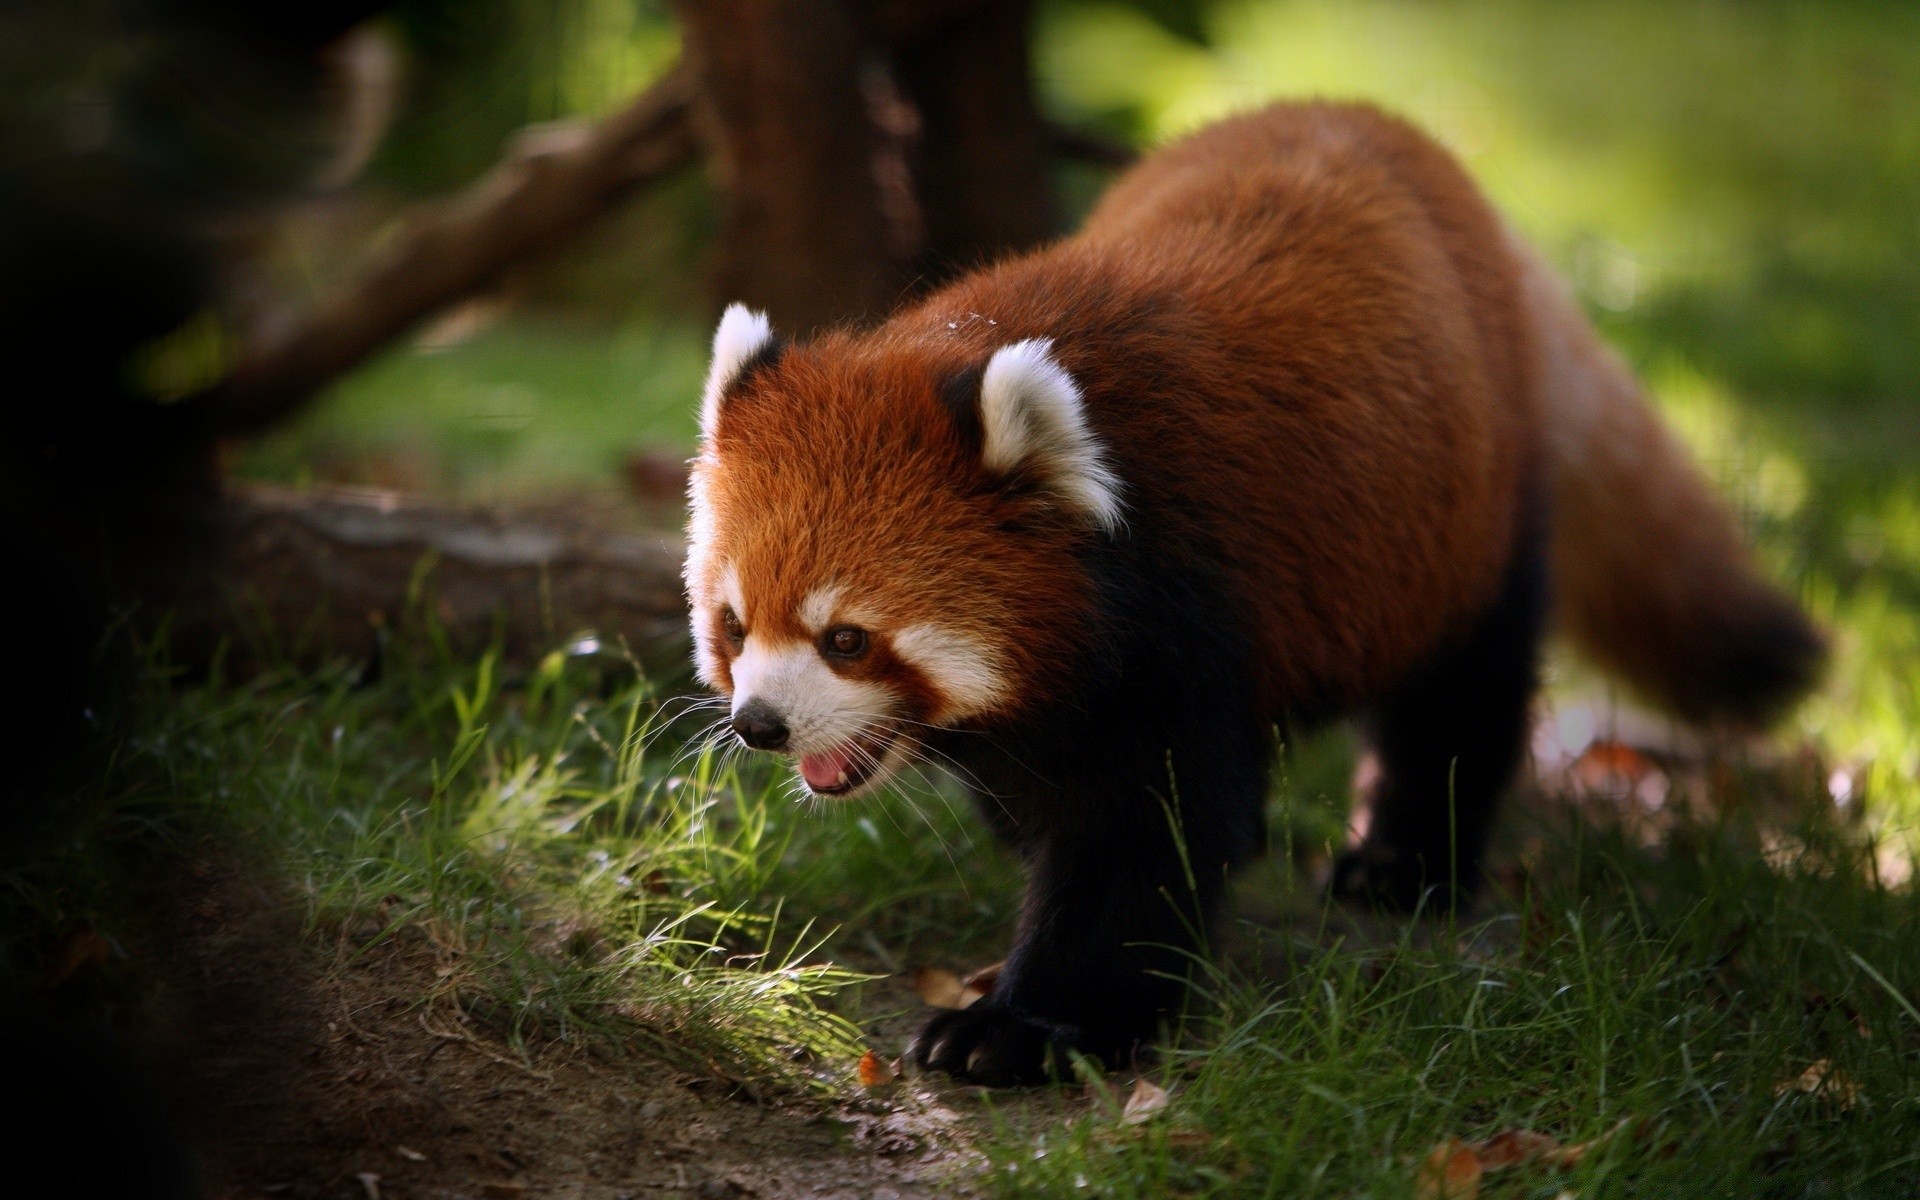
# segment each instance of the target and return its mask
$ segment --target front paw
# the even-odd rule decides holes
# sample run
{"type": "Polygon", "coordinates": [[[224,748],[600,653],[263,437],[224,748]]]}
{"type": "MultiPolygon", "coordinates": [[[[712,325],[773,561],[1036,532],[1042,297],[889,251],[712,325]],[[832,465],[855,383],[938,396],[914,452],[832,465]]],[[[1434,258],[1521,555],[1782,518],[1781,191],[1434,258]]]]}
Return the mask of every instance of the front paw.
{"type": "Polygon", "coordinates": [[[945,1011],[930,1020],[908,1046],[906,1056],[909,1062],[923,1071],[942,1071],[964,1081],[991,1087],[1037,1084],[1064,1077],[1072,1070],[1066,1050],[1080,1050],[1082,1040],[1074,1029],[1023,1016],[984,998],[964,1009],[945,1011]]]}

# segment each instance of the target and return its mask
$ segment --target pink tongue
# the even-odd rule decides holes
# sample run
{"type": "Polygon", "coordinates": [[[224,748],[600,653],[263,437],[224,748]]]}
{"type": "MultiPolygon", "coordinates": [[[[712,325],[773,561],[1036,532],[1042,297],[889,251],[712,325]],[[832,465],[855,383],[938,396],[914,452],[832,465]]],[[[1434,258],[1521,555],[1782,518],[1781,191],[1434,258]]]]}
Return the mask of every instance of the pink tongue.
{"type": "Polygon", "coordinates": [[[800,771],[808,785],[818,791],[831,790],[841,784],[843,774],[849,777],[853,774],[854,758],[853,746],[849,743],[823,753],[802,756],[799,763],[800,771]]]}

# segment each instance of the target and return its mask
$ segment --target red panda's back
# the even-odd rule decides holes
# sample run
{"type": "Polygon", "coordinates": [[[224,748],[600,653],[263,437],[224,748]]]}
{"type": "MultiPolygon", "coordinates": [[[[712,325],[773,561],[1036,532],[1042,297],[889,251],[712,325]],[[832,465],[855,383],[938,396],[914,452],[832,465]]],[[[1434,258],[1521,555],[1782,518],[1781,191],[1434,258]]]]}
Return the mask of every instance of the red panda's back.
{"type": "Polygon", "coordinates": [[[1379,692],[1488,600],[1505,563],[1535,454],[1513,273],[1498,219],[1451,157],[1415,129],[1367,107],[1312,104],[1272,108],[1214,126],[1157,153],[1117,183],[1076,238],[1027,262],[1086,279],[1104,294],[1060,318],[1089,330],[1085,356],[1064,336],[1060,346],[1086,388],[1091,419],[1111,440],[1137,503],[1177,509],[1216,547],[1263,650],[1265,689],[1276,709],[1309,696],[1337,706],[1379,692]],[[1131,327],[1134,343],[1158,337],[1164,344],[1132,355],[1099,349],[1101,324],[1131,327]],[[1167,296],[1178,298],[1164,322],[1129,320],[1167,296]],[[1142,372],[1137,364],[1157,358],[1174,369],[1142,372]]]}

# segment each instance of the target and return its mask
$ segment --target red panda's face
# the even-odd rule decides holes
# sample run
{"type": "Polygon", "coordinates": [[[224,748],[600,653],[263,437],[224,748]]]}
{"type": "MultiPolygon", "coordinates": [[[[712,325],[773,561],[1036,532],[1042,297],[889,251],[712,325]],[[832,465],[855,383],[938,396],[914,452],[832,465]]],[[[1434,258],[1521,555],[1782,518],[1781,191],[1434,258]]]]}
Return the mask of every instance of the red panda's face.
{"type": "Polygon", "coordinates": [[[697,666],[703,681],[731,698],[734,731],[748,746],[789,754],[811,791],[839,797],[877,785],[913,761],[929,729],[987,725],[1011,717],[1053,682],[1087,617],[1087,582],[1073,552],[1083,540],[1118,523],[1117,487],[1079,413],[1078,393],[1042,342],[1017,343],[976,364],[954,360],[954,351],[840,337],[780,352],[763,320],[735,306],[721,322],[703,413],[703,445],[693,469],[687,574],[697,666]]]}

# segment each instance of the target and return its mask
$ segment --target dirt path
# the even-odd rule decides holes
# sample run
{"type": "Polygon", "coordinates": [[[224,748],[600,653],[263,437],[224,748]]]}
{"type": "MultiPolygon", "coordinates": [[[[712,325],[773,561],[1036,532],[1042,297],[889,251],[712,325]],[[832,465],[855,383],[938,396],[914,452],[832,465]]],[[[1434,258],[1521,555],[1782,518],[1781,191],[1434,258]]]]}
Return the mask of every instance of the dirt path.
{"type": "Polygon", "coordinates": [[[442,992],[439,957],[424,937],[402,938],[333,966],[337,956],[313,944],[266,888],[217,858],[188,860],[163,921],[168,945],[153,947],[159,967],[137,1045],[154,1070],[169,1116],[197,1158],[208,1197],[352,1198],[459,1197],[872,1197],[965,1196],[977,1169],[968,1144],[979,1102],[965,1090],[905,1085],[838,1107],[797,1099],[762,1103],[646,1063],[616,1064],[563,1045],[521,1056],[496,1035],[423,998],[442,992]]]}

